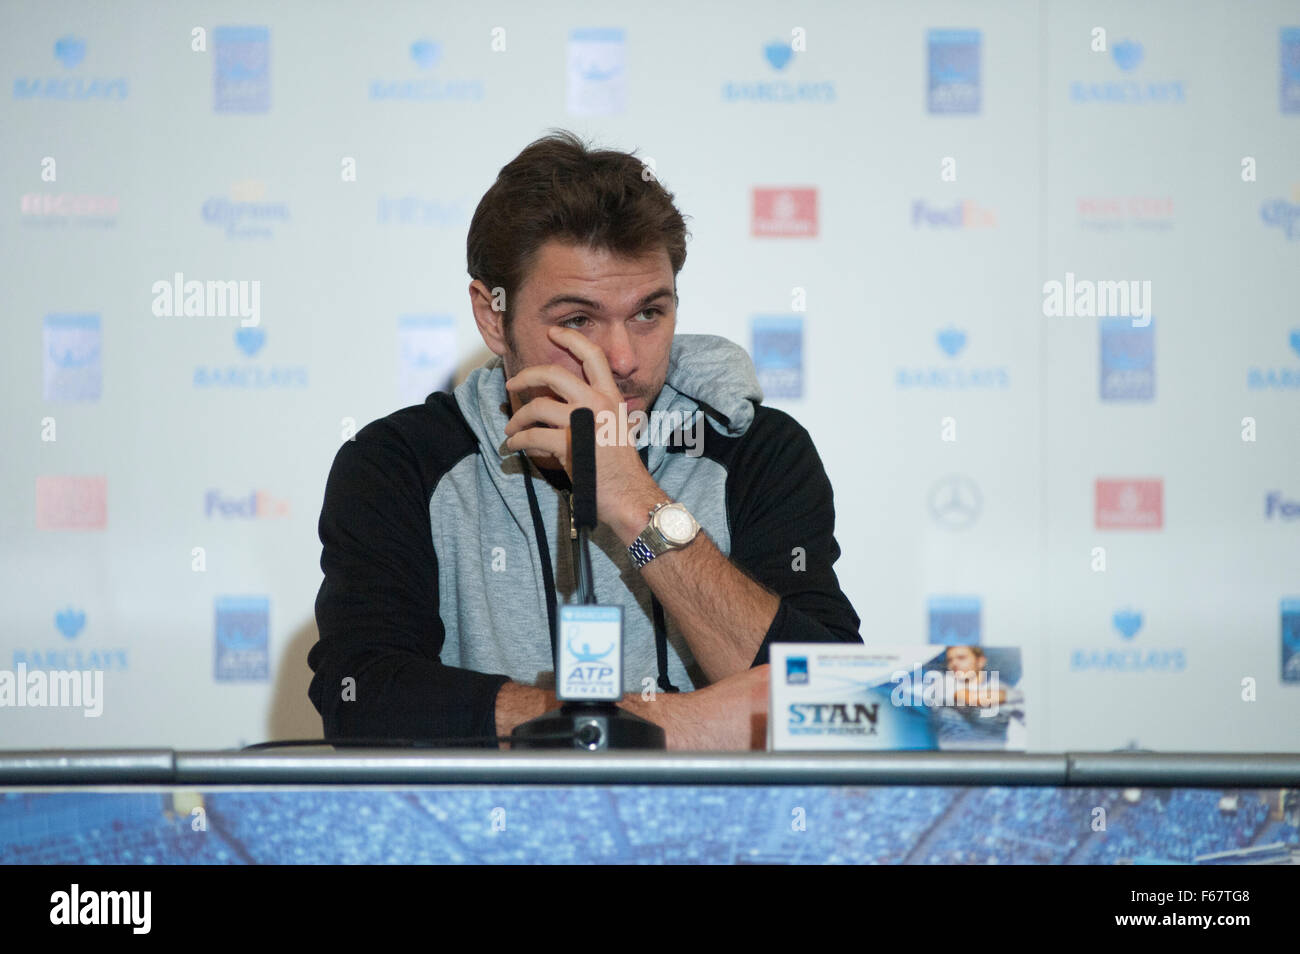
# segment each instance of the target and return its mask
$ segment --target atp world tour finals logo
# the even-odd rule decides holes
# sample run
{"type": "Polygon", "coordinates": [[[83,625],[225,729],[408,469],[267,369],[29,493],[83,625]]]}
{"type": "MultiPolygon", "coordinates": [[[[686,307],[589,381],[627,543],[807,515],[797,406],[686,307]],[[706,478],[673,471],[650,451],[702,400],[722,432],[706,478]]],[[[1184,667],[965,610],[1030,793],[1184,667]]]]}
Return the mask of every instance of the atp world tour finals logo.
{"type": "Polygon", "coordinates": [[[980,31],[964,29],[931,29],[927,33],[928,56],[928,79],[927,102],[929,113],[935,115],[979,114],[981,102],[980,77],[980,31]]]}
{"type": "Polygon", "coordinates": [[[215,28],[214,83],[214,111],[218,113],[262,113],[270,110],[270,70],[269,28],[262,26],[227,26],[215,28]]]}
{"type": "Polygon", "coordinates": [[[803,324],[800,316],[755,316],[752,321],[752,356],[761,389],[766,398],[803,398],[803,324]]]}
{"type": "Polygon", "coordinates": [[[1295,27],[1284,27],[1280,29],[1279,80],[1279,95],[1280,109],[1283,114],[1300,114],[1300,26],[1295,27]]]}
{"type": "Polygon", "coordinates": [[[1145,326],[1134,326],[1131,320],[1126,318],[1105,318],[1100,321],[1100,398],[1104,401],[1120,401],[1151,402],[1155,396],[1155,378],[1154,325],[1150,322],[1145,326]]]}
{"type": "Polygon", "coordinates": [[[621,115],[626,111],[627,97],[627,80],[625,31],[620,28],[575,28],[569,34],[566,53],[567,61],[566,109],[570,115],[589,117],[621,115]]]}
{"type": "Polygon", "coordinates": [[[215,603],[215,680],[221,682],[245,681],[264,682],[269,678],[269,598],[262,596],[235,597],[217,597],[215,603]]]}
{"type": "Polygon", "coordinates": [[[85,401],[98,401],[102,393],[102,336],[100,315],[96,313],[81,314],[50,314],[45,316],[43,328],[43,358],[44,400],[85,401]]]}
{"type": "Polygon", "coordinates": [[[981,644],[981,599],[977,596],[932,596],[928,598],[929,632],[929,644],[934,645],[955,645],[973,646],[981,644]]]}

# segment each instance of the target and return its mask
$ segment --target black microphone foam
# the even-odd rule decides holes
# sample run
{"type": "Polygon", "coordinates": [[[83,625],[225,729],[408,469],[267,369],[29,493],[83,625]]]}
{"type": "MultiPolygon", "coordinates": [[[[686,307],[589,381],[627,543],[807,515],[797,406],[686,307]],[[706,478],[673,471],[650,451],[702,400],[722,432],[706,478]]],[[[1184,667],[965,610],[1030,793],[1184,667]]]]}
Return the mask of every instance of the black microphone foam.
{"type": "Polygon", "coordinates": [[[571,412],[570,421],[573,475],[572,475],[574,523],[576,529],[594,530],[597,524],[595,430],[594,415],[590,408],[580,407],[571,412]]]}

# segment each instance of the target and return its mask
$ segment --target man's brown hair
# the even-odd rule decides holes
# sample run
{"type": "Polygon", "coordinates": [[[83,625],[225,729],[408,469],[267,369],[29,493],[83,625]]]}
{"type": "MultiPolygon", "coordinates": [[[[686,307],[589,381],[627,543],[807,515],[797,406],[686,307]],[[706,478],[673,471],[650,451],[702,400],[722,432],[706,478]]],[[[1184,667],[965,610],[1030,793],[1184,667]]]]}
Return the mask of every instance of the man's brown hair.
{"type": "Polygon", "coordinates": [[[530,144],[503,168],[476,208],[467,235],[468,274],[491,289],[505,289],[504,324],[508,335],[514,300],[542,245],[553,238],[633,258],[662,247],[667,251],[675,280],[685,261],[687,229],[672,197],[641,160],[628,153],[612,150],[591,150],[573,133],[557,129],[530,144]]]}

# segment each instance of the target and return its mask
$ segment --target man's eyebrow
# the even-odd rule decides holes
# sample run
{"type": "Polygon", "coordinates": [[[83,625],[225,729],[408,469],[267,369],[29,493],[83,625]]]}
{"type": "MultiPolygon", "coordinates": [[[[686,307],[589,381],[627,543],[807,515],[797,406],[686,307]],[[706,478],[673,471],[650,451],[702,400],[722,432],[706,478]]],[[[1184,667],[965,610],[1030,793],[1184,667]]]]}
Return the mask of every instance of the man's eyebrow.
{"type": "MultiPolygon", "coordinates": [[[[599,303],[575,294],[560,294],[551,298],[543,305],[541,310],[545,312],[560,304],[576,305],[598,312],[603,310],[599,303]]],[[[636,306],[638,312],[659,299],[665,297],[676,297],[673,289],[669,287],[662,287],[647,295],[640,300],[636,306]]]]}

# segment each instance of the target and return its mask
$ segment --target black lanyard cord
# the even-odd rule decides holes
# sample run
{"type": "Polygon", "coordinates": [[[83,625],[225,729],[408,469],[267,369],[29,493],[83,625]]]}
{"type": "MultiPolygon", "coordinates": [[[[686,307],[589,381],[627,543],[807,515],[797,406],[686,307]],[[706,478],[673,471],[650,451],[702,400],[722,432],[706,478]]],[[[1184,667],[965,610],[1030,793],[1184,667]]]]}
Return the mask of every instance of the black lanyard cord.
{"type": "MultiPolygon", "coordinates": [[[[546,591],[553,664],[558,671],[558,628],[555,584],[546,530],[531,477],[531,463],[527,460],[525,452],[519,451],[519,455],[523,461],[527,494],[543,573],[543,580],[546,591]]],[[[657,683],[660,691],[671,692],[680,691],[669,680],[668,671],[666,625],[662,606],[652,592],[652,605],[654,622],[657,666],[659,671],[657,683]]]]}

